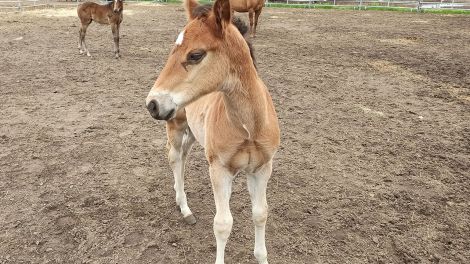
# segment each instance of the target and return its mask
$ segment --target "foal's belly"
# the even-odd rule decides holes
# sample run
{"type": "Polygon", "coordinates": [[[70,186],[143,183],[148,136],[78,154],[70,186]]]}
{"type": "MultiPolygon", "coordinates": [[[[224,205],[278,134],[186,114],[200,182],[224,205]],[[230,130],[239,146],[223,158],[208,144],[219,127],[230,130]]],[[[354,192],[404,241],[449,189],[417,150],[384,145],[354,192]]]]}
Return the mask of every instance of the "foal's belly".
{"type": "Polygon", "coordinates": [[[92,20],[100,24],[109,24],[109,21],[108,16],[100,16],[96,14],[92,14],[92,20]]]}

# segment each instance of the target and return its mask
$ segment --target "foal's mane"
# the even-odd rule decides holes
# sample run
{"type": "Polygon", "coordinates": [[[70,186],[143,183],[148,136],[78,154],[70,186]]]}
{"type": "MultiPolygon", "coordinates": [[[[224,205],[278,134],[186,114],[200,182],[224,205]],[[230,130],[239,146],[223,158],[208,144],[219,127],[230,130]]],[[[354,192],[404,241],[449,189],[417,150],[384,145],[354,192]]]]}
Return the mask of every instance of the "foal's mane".
{"type": "MultiPolygon", "coordinates": [[[[235,17],[232,17],[232,23],[238,30],[244,38],[249,48],[251,58],[255,67],[256,68],[257,68],[256,63],[256,59],[255,59],[253,46],[249,40],[247,40],[248,27],[244,21],[238,17],[233,16],[235,17]]],[[[192,16],[198,19],[203,19],[207,17],[212,9],[212,5],[210,4],[207,4],[203,5],[199,5],[192,10],[192,16]]]]}

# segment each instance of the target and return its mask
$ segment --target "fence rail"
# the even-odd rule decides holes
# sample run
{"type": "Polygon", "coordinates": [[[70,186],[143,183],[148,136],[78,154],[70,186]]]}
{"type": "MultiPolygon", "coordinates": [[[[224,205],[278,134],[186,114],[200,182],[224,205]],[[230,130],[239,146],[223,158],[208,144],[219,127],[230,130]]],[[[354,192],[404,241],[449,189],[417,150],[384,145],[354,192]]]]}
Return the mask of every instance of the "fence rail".
{"type": "Polygon", "coordinates": [[[411,0],[266,0],[266,6],[275,6],[276,4],[299,5],[315,8],[316,7],[351,7],[359,9],[364,9],[376,7],[405,8],[410,8],[415,9],[418,11],[425,9],[438,9],[442,10],[446,9],[463,10],[470,10],[470,0],[437,0],[433,1],[411,0]]]}
{"type": "MultiPolygon", "coordinates": [[[[272,6],[277,4],[300,5],[313,8],[318,7],[340,7],[342,6],[356,9],[379,8],[387,7],[390,8],[408,8],[419,11],[426,9],[449,10],[447,9],[460,10],[466,10],[470,11],[470,0],[424,0],[426,1],[420,0],[266,0],[266,6],[272,6]]],[[[21,11],[27,9],[32,9],[40,7],[58,7],[78,5],[78,4],[87,0],[0,0],[0,10],[14,10],[21,11]]],[[[139,0],[125,0],[128,2],[139,2],[139,0]]],[[[166,0],[156,0],[153,2],[166,2],[166,0]]]]}
{"type": "MultiPolygon", "coordinates": [[[[99,3],[103,3],[108,2],[113,0],[0,0],[0,11],[5,10],[13,10],[20,11],[42,7],[48,7],[52,8],[59,7],[76,6],[80,3],[90,1],[99,3]]],[[[150,0],[149,2],[167,2],[167,0],[150,0]]],[[[126,2],[142,2],[144,1],[138,0],[126,0],[126,2]]]]}

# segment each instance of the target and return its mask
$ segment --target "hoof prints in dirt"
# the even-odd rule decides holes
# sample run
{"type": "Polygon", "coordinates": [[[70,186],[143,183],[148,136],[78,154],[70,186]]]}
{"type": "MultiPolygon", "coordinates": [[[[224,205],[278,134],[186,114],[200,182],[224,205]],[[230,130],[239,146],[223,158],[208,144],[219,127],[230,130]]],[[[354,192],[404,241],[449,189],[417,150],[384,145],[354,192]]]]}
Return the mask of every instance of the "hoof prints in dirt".
{"type": "MultiPolygon", "coordinates": [[[[253,44],[257,52],[258,71],[271,93],[280,119],[282,145],[274,160],[274,172],[268,187],[269,214],[266,233],[269,260],[274,263],[470,263],[469,187],[470,153],[469,107],[470,57],[468,27],[470,17],[407,13],[277,9],[264,8],[253,44]]],[[[196,145],[188,160],[186,178],[188,201],[198,221],[195,226],[187,225],[174,207],[173,177],[167,161],[165,128],[163,123],[152,120],[144,106],[144,100],[186,19],[182,9],[174,6],[145,6],[129,4],[124,13],[121,43],[122,58],[115,61],[109,48],[113,41],[108,27],[93,27],[87,34],[93,59],[77,55],[78,25],[75,9],[54,10],[49,18],[44,12],[5,13],[0,19],[2,30],[1,41],[7,49],[0,49],[0,103],[2,107],[0,134],[0,263],[207,263],[215,260],[215,244],[212,228],[214,206],[207,165],[202,148],[196,145]]],[[[250,204],[244,176],[235,179],[231,204],[235,222],[226,254],[229,263],[253,263],[253,235],[250,204]]]]}

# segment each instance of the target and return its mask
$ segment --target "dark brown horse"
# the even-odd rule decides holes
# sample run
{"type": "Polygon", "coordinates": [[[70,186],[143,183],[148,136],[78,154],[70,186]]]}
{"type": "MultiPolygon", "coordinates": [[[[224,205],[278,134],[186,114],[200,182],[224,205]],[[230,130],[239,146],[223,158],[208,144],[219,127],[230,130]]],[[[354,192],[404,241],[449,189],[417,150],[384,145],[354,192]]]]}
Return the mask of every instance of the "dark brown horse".
{"type": "Polygon", "coordinates": [[[106,24],[111,25],[113,35],[114,39],[114,49],[115,57],[118,58],[120,57],[119,50],[119,32],[120,24],[123,19],[123,0],[114,0],[104,5],[100,5],[92,2],[86,2],[79,5],[77,9],[78,16],[81,23],[79,33],[79,44],[80,54],[86,52],[87,56],[91,56],[86,46],[85,39],[86,32],[87,28],[92,21],[94,21],[100,24],[106,24]]]}

